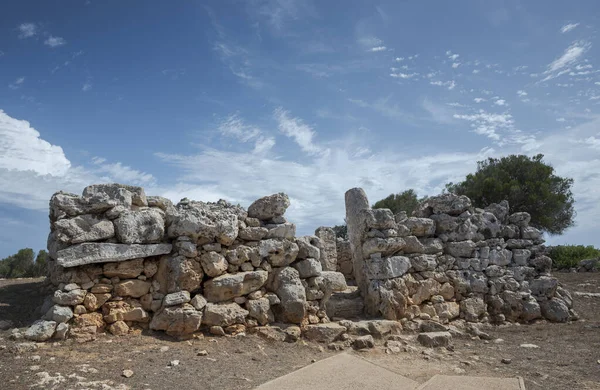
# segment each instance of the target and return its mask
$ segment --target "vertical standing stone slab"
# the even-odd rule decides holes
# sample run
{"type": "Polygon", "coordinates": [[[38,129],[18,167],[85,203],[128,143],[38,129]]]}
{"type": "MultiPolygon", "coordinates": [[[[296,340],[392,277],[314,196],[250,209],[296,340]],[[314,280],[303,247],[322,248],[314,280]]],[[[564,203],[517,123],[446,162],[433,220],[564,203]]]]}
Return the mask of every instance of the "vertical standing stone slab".
{"type": "Polygon", "coordinates": [[[361,211],[370,208],[367,196],[363,189],[359,188],[352,188],[345,193],[346,217],[349,238],[352,254],[354,272],[354,276],[363,297],[367,289],[367,281],[365,277],[364,260],[362,249],[362,240],[366,230],[363,218],[361,216],[361,211]]]}
{"type": "Polygon", "coordinates": [[[337,271],[337,258],[336,241],[336,237],[335,233],[333,229],[329,227],[320,227],[316,229],[315,234],[320,240],[321,245],[319,249],[320,249],[320,261],[324,272],[325,271],[337,271]]]}

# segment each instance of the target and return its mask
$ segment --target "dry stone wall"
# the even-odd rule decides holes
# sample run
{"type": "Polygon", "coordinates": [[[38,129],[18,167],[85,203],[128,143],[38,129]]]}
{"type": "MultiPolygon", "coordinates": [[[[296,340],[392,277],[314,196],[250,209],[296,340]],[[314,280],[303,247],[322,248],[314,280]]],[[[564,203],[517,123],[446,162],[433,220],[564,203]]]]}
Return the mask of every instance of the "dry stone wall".
{"type": "Polygon", "coordinates": [[[458,318],[473,322],[488,321],[500,323],[506,321],[528,322],[542,318],[561,323],[575,317],[570,294],[550,274],[552,260],[544,255],[542,233],[529,225],[530,217],[526,212],[509,215],[509,206],[506,201],[481,209],[474,208],[467,197],[447,194],[426,199],[410,218],[405,212],[394,216],[389,209],[371,209],[365,192],[358,187],[346,192],[346,216],[354,277],[360,289],[367,314],[394,320],[420,318],[445,322],[458,318]]]}
{"type": "Polygon", "coordinates": [[[325,242],[317,236],[295,237],[296,227],[283,216],[290,203],[288,196],[282,193],[264,197],[254,202],[247,210],[223,201],[212,203],[184,199],[175,205],[166,198],[145,195],[143,188],[118,184],[104,184],[85,187],[82,196],[61,192],[54,194],[50,201],[50,232],[48,246],[50,255],[49,278],[54,290],[52,298],[43,309],[44,319],[30,328],[28,338],[40,340],[66,337],[93,338],[96,333],[106,330],[117,335],[148,328],[179,337],[186,337],[202,328],[207,328],[214,333],[233,333],[277,321],[302,325],[328,322],[324,304],[332,292],[346,290],[345,276],[336,271],[335,240],[328,228],[317,230],[325,242]]]}

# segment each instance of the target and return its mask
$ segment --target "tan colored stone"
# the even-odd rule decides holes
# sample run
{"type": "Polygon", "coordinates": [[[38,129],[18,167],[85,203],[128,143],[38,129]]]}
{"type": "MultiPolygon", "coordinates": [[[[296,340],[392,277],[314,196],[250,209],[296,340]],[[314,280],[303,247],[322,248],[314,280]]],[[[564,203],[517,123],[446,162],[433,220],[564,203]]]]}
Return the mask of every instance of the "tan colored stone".
{"type": "Polygon", "coordinates": [[[110,325],[109,325],[108,329],[110,333],[116,336],[120,336],[125,335],[129,332],[129,326],[123,321],[118,321],[114,323],[110,325]]]}
{"type": "Polygon", "coordinates": [[[119,283],[115,286],[114,291],[116,295],[124,297],[130,296],[136,298],[138,298],[148,293],[151,285],[150,282],[136,279],[134,280],[127,280],[119,283]]]}
{"type": "Polygon", "coordinates": [[[103,272],[106,277],[110,278],[114,277],[118,277],[122,279],[132,279],[137,277],[143,272],[144,268],[144,259],[140,258],[116,263],[107,263],[103,265],[103,272]]]}

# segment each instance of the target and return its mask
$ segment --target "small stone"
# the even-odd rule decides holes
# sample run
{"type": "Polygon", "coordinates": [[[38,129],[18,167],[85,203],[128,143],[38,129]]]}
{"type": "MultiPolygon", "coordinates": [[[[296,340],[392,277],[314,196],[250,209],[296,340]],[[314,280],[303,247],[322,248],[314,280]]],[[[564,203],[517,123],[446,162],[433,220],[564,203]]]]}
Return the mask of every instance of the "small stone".
{"type": "Polygon", "coordinates": [[[536,349],[534,348],[539,348],[539,346],[534,344],[521,344],[520,347],[523,348],[531,348],[536,349]]]}
{"type": "Polygon", "coordinates": [[[205,350],[202,350],[198,352],[197,355],[198,356],[207,356],[208,354],[209,353],[205,350]]]}
{"type": "Polygon", "coordinates": [[[170,349],[169,348],[168,346],[164,346],[160,348],[160,352],[166,352],[170,349]]]}
{"type": "Polygon", "coordinates": [[[132,370],[126,369],[122,371],[122,376],[126,378],[130,378],[134,374],[132,370]]]}
{"type": "Polygon", "coordinates": [[[224,329],[220,326],[216,326],[216,325],[210,327],[209,332],[214,335],[221,336],[225,336],[225,332],[224,329]]]}
{"type": "Polygon", "coordinates": [[[178,360],[173,360],[169,362],[169,366],[171,367],[175,367],[179,365],[180,363],[180,361],[178,360]]]}
{"type": "Polygon", "coordinates": [[[510,364],[512,360],[508,358],[504,358],[500,361],[504,364],[510,364]]]}
{"type": "Polygon", "coordinates": [[[427,333],[420,333],[417,338],[420,344],[426,347],[445,347],[449,345],[452,339],[451,333],[447,332],[431,332],[427,333]]]}
{"type": "Polygon", "coordinates": [[[359,350],[362,349],[367,349],[372,348],[376,345],[375,344],[373,337],[370,335],[364,335],[366,336],[361,336],[354,340],[353,344],[354,348],[359,350]]]}

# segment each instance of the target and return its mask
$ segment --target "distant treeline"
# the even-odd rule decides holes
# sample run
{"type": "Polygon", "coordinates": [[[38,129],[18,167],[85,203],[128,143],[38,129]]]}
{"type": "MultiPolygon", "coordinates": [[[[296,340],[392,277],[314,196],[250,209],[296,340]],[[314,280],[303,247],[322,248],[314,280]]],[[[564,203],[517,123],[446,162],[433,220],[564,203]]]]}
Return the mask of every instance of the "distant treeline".
{"type": "Polygon", "coordinates": [[[0,260],[0,278],[8,278],[36,277],[45,276],[47,271],[47,261],[48,253],[44,250],[40,250],[36,256],[34,251],[30,248],[25,248],[20,250],[15,254],[0,260]]]}
{"type": "Polygon", "coordinates": [[[600,258],[600,250],[591,245],[587,246],[581,245],[559,245],[555,246],[549,247],[549,255],[552,259],[555,267],[561,269],[565,269],[577,267],[580,261],[587,259],[600,258]]]}

